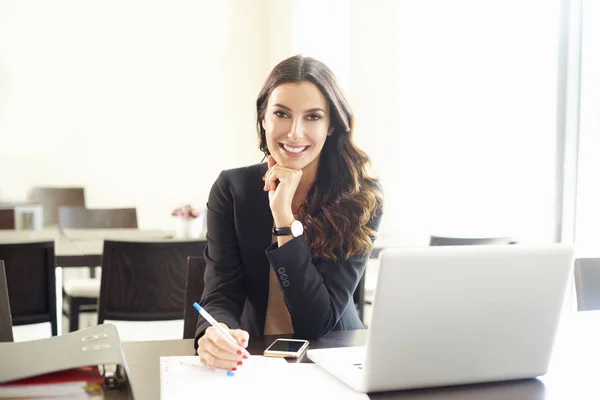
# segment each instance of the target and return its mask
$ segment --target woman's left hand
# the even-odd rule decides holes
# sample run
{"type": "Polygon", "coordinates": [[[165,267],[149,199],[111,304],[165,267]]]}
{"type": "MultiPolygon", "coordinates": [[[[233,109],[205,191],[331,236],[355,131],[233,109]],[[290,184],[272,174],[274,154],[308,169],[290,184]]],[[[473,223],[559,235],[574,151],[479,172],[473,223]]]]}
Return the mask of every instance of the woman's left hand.
{"type": "Polygon", "coordinates": [[[269,201],[271,210],[276,226],[286,226],[292,222],[294,218],[292,210],[292,201],[302,176],[302,170],[288,168],[277,164],[271,154],[268,158],[268,170],[264,178],[265,181],[264,190],[269,191],[269,201]]]}

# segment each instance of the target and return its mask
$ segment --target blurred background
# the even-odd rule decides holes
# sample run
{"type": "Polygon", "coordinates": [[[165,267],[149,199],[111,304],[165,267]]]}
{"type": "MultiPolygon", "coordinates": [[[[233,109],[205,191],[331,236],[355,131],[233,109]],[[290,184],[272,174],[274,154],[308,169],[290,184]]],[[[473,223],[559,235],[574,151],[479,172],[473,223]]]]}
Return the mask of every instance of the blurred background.
{"type": "MultiPolygon", "coordinates": [[[[320,59],[332,68],[347,94],[355,115],[355,142],[370,155],[374,173],[381,178],[385,193],[385,212],[379,235],[380,247],[430,245],[432,236],[471,238],[511,237],[520,243],[576,242],[578,256],[599,256],[600,196],[597,186],[600,163],[600,35],[600,3],[592,0],[263,0],[145,0],[93,1],[71,0],[0,0],[0,206],[24,210],[38,203],[32,191],[40,187],[79,187],[85,190],[84,206],[90,209],[135,208],[138,230],[177,230],[173,209],[186,203],[201,212],[212,185],[221,170],[262,162],[257,140],[255,100],[270,70],[281,60],[299,53],[320,59]]],[[[33,212],[27,222],[16,213],[16,229],[41,228],[40,214],[33,212]]],[[[67,249],[64,261],[77,251],[67,249]]]]}
{"type": "Polygon", "coordinates": [[[350,99],[356,118],[355,141],[369,154],[385,188],[386,210],[380,234],[402,244],[427,243],[430,234],[467,235],[515,235],[522,241],[551,241],[566,237],[593,244],[600,213],[594,173],[600,169],[595,156],[600,150],[598,107],[600,99],[598,70],[599,28],[585,22],[599,16],[598,2],[555,0],[458,0],[451,2],[440,0],[293,0],[149,1],[1,0],[0,5],[0,201],[23,201],[34,186],[84,186],[88,207],[136,206],[141,229],[171,227],[171,210],[181,202],[202,206],[220,170],[260,162],[255,125],[255,99],[268,73],[277,62],[298,53],[319,58],[333,69],[350,99]],[[584,47],[580,54],[582,25],[584,47]]]}
{"type": "MultiPolygon", "coordinates": [[[[181,203],[203,204],[220,170],[260,162],[255,125],[255,98],[272,66],[297,52],[320,59],[333,69],[350,99],[356,118],[356,142],[369,154],[385,188],[386,211],[381,233],[403,243],[426,243],[432,233],[464,235],[516,235],[523,241],[552,241],[574,228],[574,208],[578,206],[577,240],[592,241],[600,215],[594,173],[600,169],[594,156],[600,149],[598,129],[598,28],[578,21],[578,2],[562,0],[459,0],[451,2],[440,0],[295,0],[149,1],[1,0],[0,5],[0,201],[24,200],[32,186],[85,186],[88,207],[136,206],[141,228],[165,228],[171,223],[170,209],[181,203]],[[581,24],[584,29],[584,54],[579,54],[581,24]]],[[[584,0],[583,20],[599,15],[598,2],[584,0]]]]}

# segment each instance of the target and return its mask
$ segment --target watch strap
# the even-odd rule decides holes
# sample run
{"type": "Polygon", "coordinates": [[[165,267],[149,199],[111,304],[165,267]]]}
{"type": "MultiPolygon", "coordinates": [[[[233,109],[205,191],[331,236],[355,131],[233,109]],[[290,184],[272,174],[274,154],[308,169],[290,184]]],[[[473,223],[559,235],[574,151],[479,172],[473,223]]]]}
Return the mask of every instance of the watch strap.
{"type": "Polygon", "coordinates": [[[281,228],[273,227],[272,234],[274,236],[285,236],[292,235],[291,227],[283,227],[281,228]]]}

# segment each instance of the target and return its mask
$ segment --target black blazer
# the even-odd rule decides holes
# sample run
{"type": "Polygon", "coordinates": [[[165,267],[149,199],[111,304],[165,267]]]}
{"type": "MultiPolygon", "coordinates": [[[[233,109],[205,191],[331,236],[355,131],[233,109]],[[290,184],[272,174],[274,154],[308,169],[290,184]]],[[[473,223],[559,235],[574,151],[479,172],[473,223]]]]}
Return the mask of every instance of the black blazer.
{"type": "MultiPolygon", "coordinates": [[[[252,335],[263,335],[268,300],[270,265],[275,269],[289,311],[296,337],[310,339],[318,338],[333,330],[350,330],[363,328],[353,303],[353,294],[364,271],[368,256],[352,257],[343,262],[313,259],[303,235],[293,239],[280,248],[272,240],[273,219],[269,205],[268,193],[263,190],[264,183],[261,178],[267,170],[267,163],[222,171],[211,189],[207,206],[207,245],[204,252],[206,261],[205,286],[201,301],[202,306],[218,321],[226,324],[232,329],[242,328],[252,335]]],[[[200,316],[197,325],[195,347],[198,339],[210,325],[200,316]]],[[[369,224],[376,231],[382,214],[378,211],[369,224]]]]}

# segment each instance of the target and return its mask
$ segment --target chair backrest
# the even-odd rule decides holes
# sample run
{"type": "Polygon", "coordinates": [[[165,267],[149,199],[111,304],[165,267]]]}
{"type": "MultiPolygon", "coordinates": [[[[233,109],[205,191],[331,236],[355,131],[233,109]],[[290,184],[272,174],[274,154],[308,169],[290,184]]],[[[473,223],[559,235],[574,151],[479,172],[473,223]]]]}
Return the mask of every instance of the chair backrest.
{"type": "Polygon", "coordinates": [[[12,322],[10,306],[8,294],[8,290],[6,280],[5,269],[3,260],[0,260],[0,342],[13,342],[12,322]]]}
{"type": "Polygon", "coordinates": [[[195,338],[196,327],[198,320],[198,313],[193,306],[193,302],[199,302],[204,289],[204,276],[206,265],[205,259],[202,255],[201,257],[188,257],[187,262],[186,287],[184,305],[184,326],[183,339],[195,338]]]}
{"type": "Polygon", "coordinates": [[[358,284],[358,285],[353,294],[353,301],[358,313],[360,319],[364,324],[364,315],[365,293],[365,289],[366,269],[358,284]]]}
{"type": "Polygon", "coordinates": [[[574,269],[574,276],[576,288],[577,304],[578,311],[596,310],[600,310],[600,258],[581,258],[575,260],[574,269]]]}
{"type": "Polygon", "coordinates": [[[9,298],[11,303],[12,324],[16,326],[37,323],[50,322],[52,335],[57,335],[57,322],[56,302],[54,242],[7,243],[0,243],[0,259],[4,260],[9,298]]]}
{"type": "Polygon", "coordinates": [[[123,228],[138,228],[136,208],[106,209],[88,209],[84,207],[60,206],[59,211],[58,221],[60,229],[100,229],[123,228]]]}
{"type": "Polygon", "coordinates": [[[0,209],[0,229],[7,230],[14,230],[15,228],[15,212],[13,208],[3,208],[5,209],[0,209]]]}
{"type": "Polygon", "coordinates": [[[463,238],[453,237],[431,236],[430,241],[430,246],[449,246],[472,245],[496,245],[517,244],[518,242],[515,238],[511,237],[478,238],[463,238]]]}
{"type": "Polygon", "coordinates": [[[202,241],[183,241],[141,242],[104,240],[101,283],[98,311],[98,324],[102,323],[106,320],[142,321],[161,320],[179,320],[183,318],[183,306],[185,295],[186,273],[186,262],[188,256],[202,256],[203,246],[202,241]]]}
{"type": "Polygon", "coordinates": [[[43,212],[44,226],[53,225],[58,225],[58,208],[61,206],[85,206],[85,195],[83,187],[57,188],[37,187],[32,189],[30,196],[30,199],[42,204],[43,212]]]}

